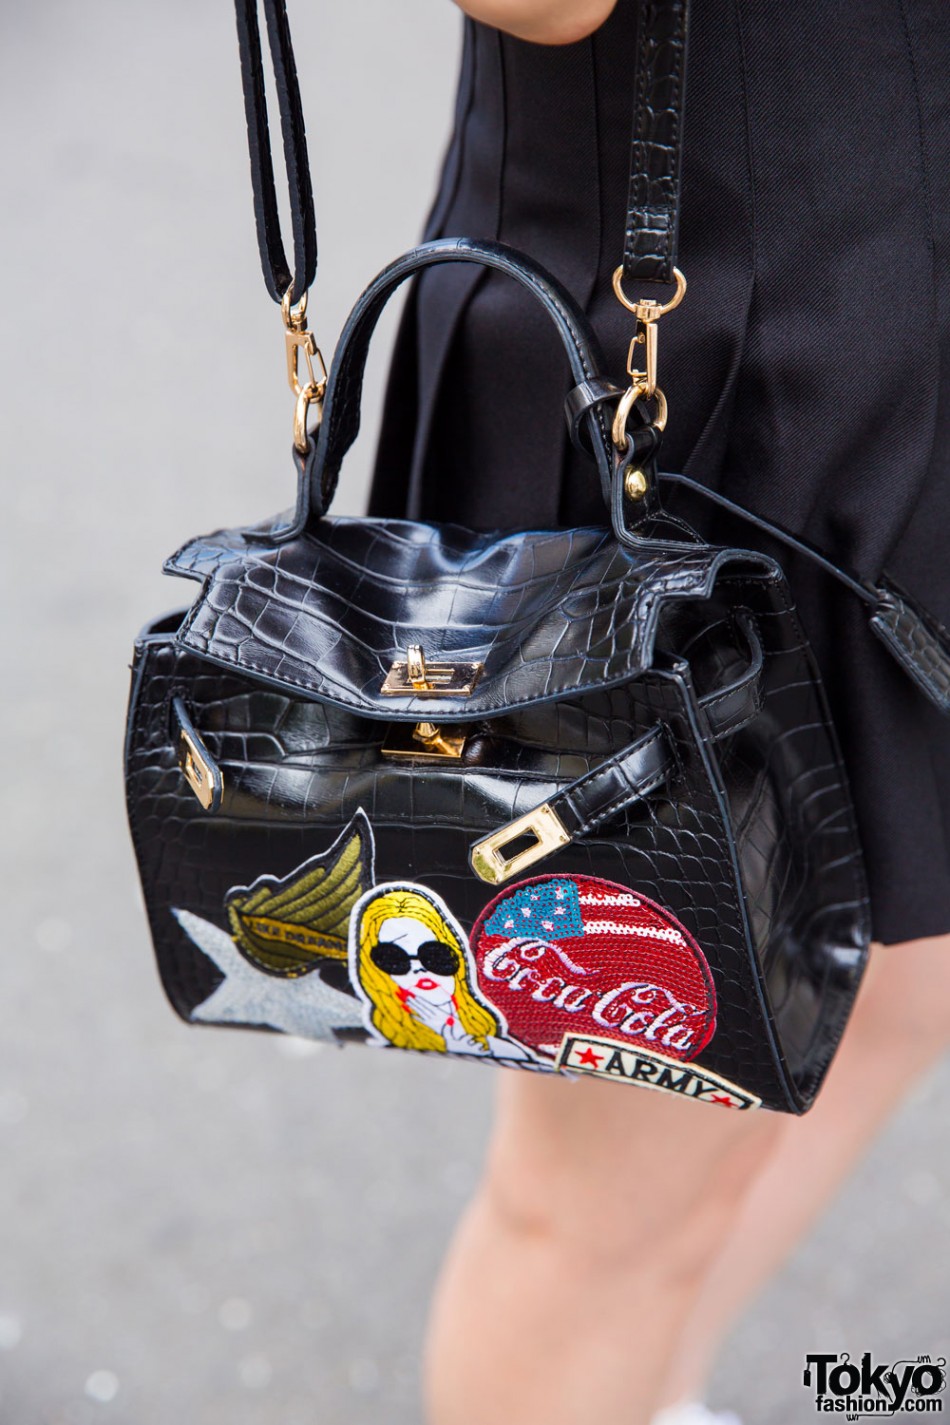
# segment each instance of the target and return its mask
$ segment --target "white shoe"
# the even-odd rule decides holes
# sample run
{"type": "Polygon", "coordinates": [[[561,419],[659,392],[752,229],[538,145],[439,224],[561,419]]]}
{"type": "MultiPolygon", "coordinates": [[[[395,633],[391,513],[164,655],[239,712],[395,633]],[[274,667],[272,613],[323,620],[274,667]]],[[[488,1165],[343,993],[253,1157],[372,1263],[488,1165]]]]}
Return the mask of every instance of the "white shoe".
{"type": "Polygon", "coordinates": [[[651,1425],[743,1425],[740,1417],[730,1410],[722,1411],[712,1411],[701,1401],[685,1401],[666,1407],[654,1415],[651,1425]]]}

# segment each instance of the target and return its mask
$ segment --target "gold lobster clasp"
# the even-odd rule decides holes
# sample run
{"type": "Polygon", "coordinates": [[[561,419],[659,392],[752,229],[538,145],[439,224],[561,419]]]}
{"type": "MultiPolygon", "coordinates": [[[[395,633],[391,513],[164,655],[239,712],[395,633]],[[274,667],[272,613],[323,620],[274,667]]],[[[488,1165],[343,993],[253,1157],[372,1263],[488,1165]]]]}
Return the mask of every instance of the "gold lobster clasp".
{"type": "Polygon", "coordinates": [[[665,304],[652,298],[630,301],[622,287],[623,269],[620,265],[613,274],[613,287],[615,294],[624,307],[635,315],[638,322],[629,347],[626,368],[632,383],[618,404],[612,427],[612,439],[617,449],[624,449],[626,441],[626,424],[630,411],[637,401],[643,398],[656,400],[657,412],[654,424],[661,430],[665,428],[667,413],[667,401],[658,386],[658,319],[679,305],[686,291],[686,280],[679,268],[674,268],[675,293],[665,304]],[[644,370],[639,369],[635,364],[640,346],[644,347],[644,370]]]}
{"type": "Polygon", "coordinates": [[[291,293],[289,287],[281,302],[281,310],[285,328],[285,340],[288,384],[296,399],[294,419],[294,445],[299,453],[306,454],[309,440],[308,421],[309,408],[314,403],[320,409],[326,391],[327,369],[313,333],[306,326],[307,295],[306,291],[294,308],[291,302],[291,293]]]}

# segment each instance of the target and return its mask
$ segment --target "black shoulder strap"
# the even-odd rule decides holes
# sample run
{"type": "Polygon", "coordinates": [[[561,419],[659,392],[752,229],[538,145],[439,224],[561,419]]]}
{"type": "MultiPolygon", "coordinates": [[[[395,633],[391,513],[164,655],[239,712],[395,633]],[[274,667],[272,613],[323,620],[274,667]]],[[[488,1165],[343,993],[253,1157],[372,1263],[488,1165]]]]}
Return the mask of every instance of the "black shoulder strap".
{"type": "Polygon", "coordinates": [[[637,49],[631,165],[623,258],[623,279],[671,282],[676,263],[686,67],[688,0],[637,0],[637,49]]]}
{"type": "MultiPolygon", "coordinates": [[[[630,179],[623,259],[624,279],[671,282],[676,259],[682,143],[688,0],[638,0],[637,49],[630,179]]],[[[285,0],[262,0],[276,88],[290,201],[293,241],[293,268],[288,263],[281,234],[266,99],[258,0],[235,0],[256,223],[262,268],[268,293],[280,302],[290,288],[292,301],[299,301],[316,276],[317,236],[305,127],[285,0]]]]}

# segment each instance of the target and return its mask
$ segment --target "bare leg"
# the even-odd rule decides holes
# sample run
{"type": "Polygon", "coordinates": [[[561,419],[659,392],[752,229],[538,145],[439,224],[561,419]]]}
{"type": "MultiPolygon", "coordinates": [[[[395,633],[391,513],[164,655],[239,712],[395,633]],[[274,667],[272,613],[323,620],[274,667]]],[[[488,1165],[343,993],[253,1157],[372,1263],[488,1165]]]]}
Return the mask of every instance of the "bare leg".
{"type": "Polygon", "coordinates": [[[679,1346],[663,1388],[663,1404],[701,1398],[721,1342],[743,1310],[815,1221],[910,1087],[950,1046],[950,935],[896,946],[876,946],[853,1016],[825,1086],[814,1108],[801,1120],[785,1120],[768,1161],[747,1192],[725,1246],[712,1265],[679,1337],[679,1346]]]}
{"type": "Polygon", "coordinates": [[[502,1417],[522,1425],[588,1425],[593,1419],[643,1425],[650,1417],[683,1321],[750,1179],[762,1165],[783,1123],[778,1114],[715,1112],[706,1105],[590,1080],[568,1082],[509,1071],[499,1075],[499,1111],[484,1180],[458,1230],[435,1298],[427,1354],[428,1405],[433,1425],[483,1425],[486,1418],[502,1417]]]}
{"type": "Polygon", "coordinates": [[[427,1357],[428,1395],[433,1425],[466,1425],[483,1419],[487,1399],[524,1425],[584,1425],[597,1416],[642,1425],[660,1402],[699,1394],[720,1339],[743,1306],[797,1242],[911,1084],[939,1057],[950,1041],[950,936],[876,949],[854,1016],[819,1103],[802,1121],[771,1115],[713,1115],[702,1106],[588,1081],[573,1084],[502,1074],[498,1123],[484,1183],[460,1226],[435,1299],[427,1357]],[[681,1339],[694,1345],[676,1353],[681,1339]]]}

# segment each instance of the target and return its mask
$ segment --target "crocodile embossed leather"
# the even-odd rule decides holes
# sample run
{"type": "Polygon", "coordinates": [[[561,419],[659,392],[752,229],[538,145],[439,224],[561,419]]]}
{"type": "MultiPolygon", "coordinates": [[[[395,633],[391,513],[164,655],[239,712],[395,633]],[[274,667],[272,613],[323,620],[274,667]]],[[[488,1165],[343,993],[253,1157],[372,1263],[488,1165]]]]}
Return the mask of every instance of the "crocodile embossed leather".
{"type": "MultiPolygon", "coordinates": [[[[597,339],[569,294],[527,256],[500,245],[463,238],[433,241],[397,259],[363,293],[344,329],[329,373],[319,433],[296,452],[297,500],[292,514],[187,540],[165,569],[199,585],[191,608],[152,623],[136,641],[125,753],[129,819],[162,981],[174,1009],[189,1022],[238,1024],[337,1042],[460,1056],[525,1072],[594,1076],[736,1109],[808,1110],[843,1032],[867,958],[869,919],[862,859],[847,786],[818,674],[778,564],[752,549],[712,546],[662,510],[655,462],[660,433],[645,407],[632,409],[626,450],[613,447],[609,406],[621,392],[604,378],[597,339]],[[366,347],[381,311],[398,284],[430,264],[452,261],[483,264],[523,284],[552,320],[567,354],[568,421],[590,456],[590,477],[604,498],[600,525],[484,534],[449,525],[329,515],[343,459],[357,432],[366,347]]],[[[675,255],[686,6],[643,0],[638,105],[626,272],[637,280],[669,276],[675,255]]],[[[264,279],[276,298],[313,275],[316,259],[306,155],[289,32],[281,0],[264,0],[291,172],[295,254],[288,263],[279,237],[255,6],[237,0],[264,279]]],[[[938,634],[920,635],[898,591],[878,606],[885,636],[945,696],[938,634]]]]}

